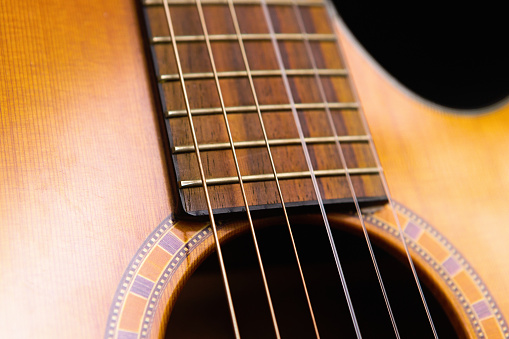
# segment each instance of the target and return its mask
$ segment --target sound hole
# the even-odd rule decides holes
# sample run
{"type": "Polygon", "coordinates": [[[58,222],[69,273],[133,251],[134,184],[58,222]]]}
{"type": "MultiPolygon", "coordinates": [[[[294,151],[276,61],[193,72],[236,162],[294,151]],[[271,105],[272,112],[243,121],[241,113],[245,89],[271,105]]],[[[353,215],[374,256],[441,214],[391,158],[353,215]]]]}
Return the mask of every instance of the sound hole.
{"type": "MultiPolygon", "coordinates": [[[[321,338],[355,338],[354,330],[337,271],[332,258],[330,246],[323,228],[298,225],[293,228],[312,304],[321,338]]],[[[293,254],[286,225],[258,230],[257,234],[280,332],[283,338],[316,338],[293,254]]],[[[224,290],[218,267],[217,256],[213,254],[203,262],[184,287],[174,307],[167,329],[166,338],[234,338],[224,290]]],[[[361,332],[364,338],[389,338],[395,336],[366,246],[364,238],[334,229],[334,236],[361,332]]],[[[274,332],[250,233],[244,235],[222,246],[237,317],[242,338],[275,338],[274,332]]],[[[431,338],[432,334],[410,271],[405,264],[376,246],[376,255],[401,337],[406,338],[431,338]]],[[[424,286],[426,296],[439,336],[443,338],[458,338],[445,312],[429,290],[424,286]]]]}

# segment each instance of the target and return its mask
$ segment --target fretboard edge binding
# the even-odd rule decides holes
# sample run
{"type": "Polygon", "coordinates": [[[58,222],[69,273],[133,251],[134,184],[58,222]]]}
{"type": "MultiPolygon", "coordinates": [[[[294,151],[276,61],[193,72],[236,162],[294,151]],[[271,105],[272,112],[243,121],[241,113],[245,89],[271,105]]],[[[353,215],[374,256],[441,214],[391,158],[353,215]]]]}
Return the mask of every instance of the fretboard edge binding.
{"type": "MultiPolygon", "coordinates": [[[[336,137],[332,136],[324,137],[312,137],[304,138],[306,144],[321,144],[334,143],[338,141],[341,143],[356,143],[369,142],[371,139],[369,135],[354,135],[350,136],[340,136],[336,137]]],[[[223,143],[212,143],[199,145],[199,151],[213,151],[231,149],[231,145],[228,141],[223,143]]],[[[291,138],[287,139],[269,139],[268,141],[270,146],[283,146],[300,145],[302,141],[298,138],[291,138]]],[[[254,140],[250,141],[241,141],[233,143],[235,148],[251,148],[262,147],[266,145],[264,140],[254,140]]],[[[190,153],[195,151],[194,145],[185,145],[183,146],[175,146],[172,150],[174,154],[190,153]]]]}
{"type": "MultiPolygon", "coordinates": [[[[319,110],[327,108],[331,109],[359,109],[359,104],[355,102],[330,102],[328,103],[299,103],[294,105],[297,110],[319,110]]],[[[247,105],[245,106],[234,106],[226,107],[225,109],[227,113],[250,113],[257,112],[257,107],[254,105],[247,105]]],[[[218,114],[222,113],[222,107],[216,107],[214,108],[201,108],[191,109],[191,115],[203,115],[218,114]]],[[[261,111],[283,111],[292,109],[291,104],[274,104],[272,105],[260,105],[259,107],[261,111]]],[[[174,118],[187,116],[186,110],[171,110],[166,113],[166,118],[174,118]]]]}
{"type": "MultiPolygon", "coordinates": [[[[303,171],[301,172],[290,172],[276,173],[279,180],[301,179],[311,177],[310,171],[303,171]]],[[[377,167],[368,167],[364,168],[349,168],[347,172],[351,175],[371,175],[375,174],[378,175],[381,173],[381,169],[377,167]]],[[[235,184],[239,182],[239,177],[222,177],[220,178],[214,178],[206,179],[207,185],[218,185],[235,184]]],[[[274,173],[269,174],[251,175],[242,176],[243,182],[260,182],[274,180],[274,173]]],[[[342,176],[346,175],[346,169],[334,169],[332,170],[315,170],[314,173],[316,177],[338,176],[342,176]]],[[[202,187],[202,181],[200,180],[184,180],[179,182],[179,188],[187,188],[202,187]]]]}

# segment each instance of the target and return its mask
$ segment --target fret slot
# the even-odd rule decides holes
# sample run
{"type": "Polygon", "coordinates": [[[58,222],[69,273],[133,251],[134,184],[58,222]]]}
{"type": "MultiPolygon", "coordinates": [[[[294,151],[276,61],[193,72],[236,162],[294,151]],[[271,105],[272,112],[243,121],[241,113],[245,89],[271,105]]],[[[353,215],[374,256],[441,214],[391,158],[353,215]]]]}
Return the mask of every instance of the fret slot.
{"type": "MultiPolygon", "coordinates": [[[[371,140],[369,136],[365,135],[361,135],[357,136],[350,136],[326,137],[304,138],[306,144],[318,144],[335,143],[337,139],[341,143],[351,143],[368,142],[371,140]]],[[[199,145],[199,151],[211,151],[228,149],[232,148],[229,142],[217,143],[199,145]]],[[[273,139],[269,140],[269,146],[281,146],[300,145],[302,141],[296,137],[291,139],[273,139]]],[[[266,146],[265,140],[255,140],[253,141],[248,141],[234,142],[234,148],[249,148],[262,147],[266,146]]],[[[196,151],[193,145],[186,145],[184,146],[175,146],[173,149],[173,154],[188,153],[196,151]]]]}
{"type": "MultiPolygon", "coordinates": [[[[325,5],[324,1],[318,0],[296,0],[294,3],[300,6],[313,6],[320,7],[325,5]]],[[[290,0],[267,0],[264,2],[268,5],[287,6],[292,6],[294,2],[290,0]]],[[[234,5],[260,5],[263,3],[258,0],[234,0],[234,5]]],[[[196,0],[170,0],[168,5],[191,5],[196,4],[196,0]]],[[[228,4],[228,0],[203,0],[200,2],[204,5],[223,5],[228,4]]],[[[143,5],[148,7],[151,6],[163,6],[163,0],[144,0],[143,5]]]]}
{"type": "MultiPolygon", "coordinates": [[[[304,40],[325,42],[328,41],[336,41],[336,36],[333,34],[319,34],[297,33],[277,34],[251,33],[249,34],[242,34],[240,35],[243,41],[271,41],[273,37],[279,41],[304,41],[304,40]]],[[[190,42],[205,41],[205,36],[201,35],[182,35],[175,37],[177,42],[190,42]]],[[[238,41],[238,36],[234,34],[218,34],[216,35],[209,35],[210,41],[238,41]]],[[[154,44],[171,43],[172,41],[170,36],[155,36],[150,40],[154,44]]]]}
{"type": "MultiPolygon", "coordinates": [[[[322,110],[326,108],[326,104],[331,109],[358,109],[360,105],[356,102],[332,102],[328,103],[305,103],[295,104],[295,108],[298,110],[313,110],[318,109],[322,110]]],[[[253,105],[249,105],[247,106],[242,106],[226,107],[225,109],[227,113],[257,113],[257,107],[253,105]]],[[[279,104],[275,105],[260,105],[259,107],[261,112],[291,110],[292,106],[289,104],[279,104]]],[[[198,115],[221,114],[223,110],[219,107],[210,108],[191,109],[191,115],[198,115]]],[[[187,113],[186,110],[172,110],[167,112],[166,116],[167,118],[186,117],[187,113]]]]}
{"type": "MultiPolygon", "coordinates": [[[[284,71],[287,75],[298,76],[314,76],[316,71],[317,75],[327,76],[347,76],[348,72],[344,69],[320,69],[316,70],[310,69],[289,69],[284,71]]],[[[184,80],[205,79],[214,79],[214,72],[201,72],[199,73],[184,73],[184,80]]],[[[250,72],[253,77],[268,77],[281,76],[282,72],[279,70],[255,70],[250,72]]],[[[217,74],[218,78],[224,78],[247,77],[247,71],[231,71],[229,72],[218,72],[217,74]]],[[[163,82],[168,81],[175,81],[179,80],[179,74],[164,74],[159,77],[159,81],[163,82]]]]}
{"type": "MultiPolygon", "coordinates": [[[[310,178],[312,174],[308,171],[303,171],[301,172],[289,172],[277,173],[277,178],[282,180],[310,178]]],[[[223,177],[221,178],[214,178],[206,179],[207,185],[221,185],[234,184],[239,182],[239,177],[223,177]]],[[[377,175],[381,173],[381,169],[374,167],[368,168],[349,168],[348,173],[351,175],[370,175],[375,174],[377,175]]],[[[270,173],[271,174],[250,175],[242,176],[242,180],[247,183],[250,182],[258,182],[274,180],[274,174],[270,173]]],[[[314,170],[315,177],[345,176],[347,172],[344,169],[335,169],[333,170],[314,170]]],[[[202,187],[202,180],[186,180],[179,182],[179,187],[183,188],[202,187]]]]}

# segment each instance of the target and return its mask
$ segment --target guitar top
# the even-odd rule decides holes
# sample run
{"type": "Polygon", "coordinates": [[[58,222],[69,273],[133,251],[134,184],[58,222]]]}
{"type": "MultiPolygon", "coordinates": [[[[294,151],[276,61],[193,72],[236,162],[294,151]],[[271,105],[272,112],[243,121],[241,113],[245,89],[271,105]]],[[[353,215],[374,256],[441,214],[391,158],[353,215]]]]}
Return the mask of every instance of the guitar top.
{"type": "MultiPolygon", "coordinates": [[[[425,102],[396,83],[360,47],[341,23],[321,26],[318,11],[327,12],[322,1],[300,1],[306,25],[320,28],[303,38],[280,36],[291,90],[301,100],[286,107],[284,85],[273,84],[286,73],[277,64],[267,69],[272,40],[271,32],[248,31],[264,20],[263,12],[238,10],[245,36],[265,45],[252,45],[254,75],[263,103],[250,102],[241,95],[242,86],[249,88],[244,64],[227,52],[218,59],[225,67],[218,72],[226,90],[226,107],[206,99],[213,92],[214,74],[207,62],[192,59],[207,54],[204,38],[198,45],[187,31],[187,8],[196,3],[181,1],[176,26],[184,62],[183,72],[176,65],[169,28],[153,22],[164,14],[163,1],[54,1],[45,3],[7,0],[0,5],[0,335],[15,338],[100,338],[163,337],[170,307],[194,267],[215,247],[206,218],[207,206],[200,194],[203,182],[197,169],[192,135],[187,128],[188,108],[179,88],[181,79],[198,82],[192,89],[208,95],[192,97],[190,110],[197,110],[199,148],[206,154],[206,182],[212,179],[213,208],[220,216],[220,239],[226,239],[249,227],[239,218],[246,215],[241,196],[228,190],[239,181],[233,164],[224,156],[232,147],[221,123],[223,109],[231,116],[238,138],[235,143],[242,155],[242,169],[249,171],[246,180],[259,220],[269,220],[280,198],[267,190],[271,167],[256,160],[260,155],[253,151],[266,145],[262,131],[251,127],[249,120],[258,112],[279,128],[267,129],[271,145],[281,150],[275,163],[294,207],[313,205],[316,197],[303,191],[313,175],[302,158],[295,155],[303,140],[311,145],[309,159],[318,168],[316,176],[327,206],[344,212],[350,194],[346,182],[335,187],[332,178],[346,179],[348,171],[332,159],[328,148],[341,141],[362,207],[376,207],[362,211],[371,235],[405,257],[398,233],[404,231],[409,249],[423,281],[429,284],[456,320],[452,321],[460,334],[469,337],[509,338],[504,316],[509,315],[509,297],[507,204],[509,192],[509,106],[501,104],[483,114],[462,116],[425,102]],[[357,123],[338,124],[338,134],[320,132],[325,122],[308,116],[317,112],[325,117],[325,112],[354,116],[357,123]],[[325,78],[326,106],[315,106],[314,93],[305,82],[314,76],[325,78]],[[307,119],[306,136],[295,132],[282,134],[293,109],[307,119]],[[387,197],[370,141],[376,148],[401,225],[396,222],[386,204],[387,197]],[[301,63],[306,52],[296,42],[307,40],[314,44],[315,57],[324,63],[315,67],[301,63]],[[338,39],[345,59],[330,57],[328,43],[338,39]],[[175,279],[161,282],[173,260],[178,260],[175,279]],[[203,241],[201,249],[179,258],[179,252],[189,251],[193,241],[203,241]],[[360,113],[365,115],[370,130],[365,130],[360,113]]],[[[285,27],[290,2],[268,1],[274,21],[285,27]]],[[[331,212],[331,223],[351,225],[360,232],[360,225],[351,214],[331,212]]],[[[232,32],[214,32],[218,52],[233,43],[232,32]]],[[[235,5],[261,9],[261,1],[238,0],[235,5]]],[[[226,10],[226,0],[208,4],[208,12],[226,10]]],[[[303,215],[305,220],[315,220],[316,215],[303,215]]]]}

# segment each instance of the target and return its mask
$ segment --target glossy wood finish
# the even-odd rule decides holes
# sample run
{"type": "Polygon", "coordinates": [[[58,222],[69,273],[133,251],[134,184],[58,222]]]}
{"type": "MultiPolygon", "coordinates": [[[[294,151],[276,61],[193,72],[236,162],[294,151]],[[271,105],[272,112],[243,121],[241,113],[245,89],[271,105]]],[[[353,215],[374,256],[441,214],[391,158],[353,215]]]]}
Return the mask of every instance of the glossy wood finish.
{"type": "Polygon", "coordinates": [[[131,257],[148,233],[170,213],[172,197],[150,89],[134,1],[52,1],[48,2],[2,1],[0,5],[0,221],[0,336],[16,338],[99,338],[103,336],[109,306],[118,281],[131,257]]]}
{"type": "MultiPolygon", "coordinates": [[[[57,1],[43,3],[6,0],[0,4],[0,221],[0,326],[4,337],[49,337],[98,338],[104,335],[113,295],[128,264],[145,239],[175,208],[173,189],[168,179],[165,156],[161,139],[134,4],[126,1],[57,1]]],[[[509,147],[509,108],[505,106],[491,113],[472,117],[462,117],[431,108],[396,86],[345,39],[346,52],[393,196],[425,218],[442,232],[472,264],[487,285],[503,313],[509,315],[509,277],[507,271],[509,230],[506,226],[509,161],[504,155],[509,147]]]]}
{"type": "Polygon", "coordinates": [[[507,225],[507,205],[509,183],[506,179],[509,172],[509,162],[506,156],[509,145],[509,107],[505,103],[480,111],[473,115],[458,115],[459,112],[436,106],[419,98],[402,87],[369,58],[358,54],[359,47],[342,27],[337,28],[342,31],[342,41],[374,140],[389,184],[392,196],[399,201],[404,203],[442,232],[471,263],[473,267],[486,282],[503,314],[509,314],[509,282],[507,260],[509,250],[505,244],[509,236],[507,225]]]}

